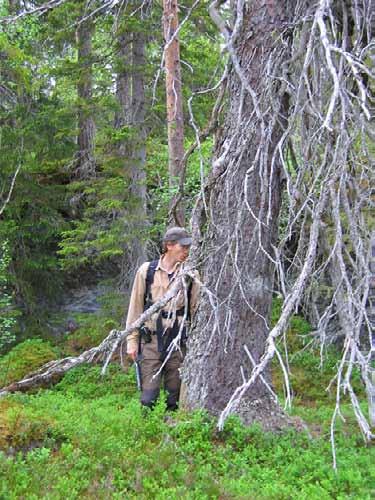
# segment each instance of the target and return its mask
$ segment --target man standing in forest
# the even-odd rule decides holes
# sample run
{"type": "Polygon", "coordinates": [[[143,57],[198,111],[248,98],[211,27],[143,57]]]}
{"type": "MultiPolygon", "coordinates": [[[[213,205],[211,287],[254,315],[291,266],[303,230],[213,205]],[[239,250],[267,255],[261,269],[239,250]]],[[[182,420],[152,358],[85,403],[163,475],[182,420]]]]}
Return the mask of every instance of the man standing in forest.
{"type": "MultiPolygon", "coordinates": [[[[134,360],[140,360],[142,379],[142,386],[141,403],[145,406],[152,407],[159,395],[162,378],[164,378],[164,387],[167,393],[167,408],[174,411],[178,405],[181,382],[179,370],[185,354],[186,334],[192,315],[196,310],[199,288],[198,284],[194,279],[188,286],[187,291],[181,290],[164,308],[153,315],[142,328],[129,335],[127,339],[127,353],[134,360]],[[179,335],[181,336],[178,348],[171,346],[172,341],[179,335]],[[161,368],[165,361],[163,368],[159,374],[155,376],[161,368]]],[[[159,260],[144,263],[137,271],[132,290],[127,318],[126,327],[132,324],[147,309],[164,295],[173,284],[184,268],[184,262],[188,257],[192,239],[184,228],[174,227],[167,230],[163,239],[163,251],[159,260]]]]}

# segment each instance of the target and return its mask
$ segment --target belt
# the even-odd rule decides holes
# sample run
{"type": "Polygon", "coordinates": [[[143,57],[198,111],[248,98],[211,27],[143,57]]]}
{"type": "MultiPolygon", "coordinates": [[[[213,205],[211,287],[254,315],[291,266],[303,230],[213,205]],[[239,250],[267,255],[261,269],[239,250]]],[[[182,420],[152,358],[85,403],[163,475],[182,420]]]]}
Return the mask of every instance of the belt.
{"type": "MultiPolygon", "coordinates": [[[[170,312],[163,310],[160,313],[163,319],[173,318],[174,312],[172,311],[170,312]]],[[[183,307],[176,311],[176,316],[184,316],[185,314],[185,308],[183,307]]]]}

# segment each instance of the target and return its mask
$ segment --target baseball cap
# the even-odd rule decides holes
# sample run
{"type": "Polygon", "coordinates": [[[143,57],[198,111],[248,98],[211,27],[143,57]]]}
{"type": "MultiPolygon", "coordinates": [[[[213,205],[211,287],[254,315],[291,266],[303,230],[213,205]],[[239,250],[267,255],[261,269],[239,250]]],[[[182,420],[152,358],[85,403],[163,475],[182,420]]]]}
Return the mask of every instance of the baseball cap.
{"type": "Polygon", "coordinates": [[[180,243],[180,244],[185,246],[193,244],[192,243],[192,239],[188,232],[184,228],[178,227],[172,227],[167,230],[163,238],[163,241],[171,241],[180,243]]]}

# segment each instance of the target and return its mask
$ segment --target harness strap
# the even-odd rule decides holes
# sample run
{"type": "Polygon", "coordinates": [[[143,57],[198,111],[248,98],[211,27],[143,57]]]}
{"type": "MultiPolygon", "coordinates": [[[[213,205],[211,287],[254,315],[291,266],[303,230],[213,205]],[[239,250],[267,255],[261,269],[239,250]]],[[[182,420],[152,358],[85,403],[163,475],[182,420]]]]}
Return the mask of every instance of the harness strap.
{"type": "MultiPolygon", "coordinates": [[[[160,357],[163,361],[167,353],[168,348],[172,341],[177,337],[180,327],[178,320],[178,316],[184,316],[185,312],[185,305],[176,311],[176,318],[172,327],[164,331],[163,322],[163,318],[167,318],[171,315],[168,312],[163,310],[159,312],[156,322],[156,332],[158,344],[158,350],[160,353],[160,357]]],[[[145,283],[144,306],[144,310],[148,309],[153,303],[151,289],[154,279],[155,272],[159,262],[159,260],[150,261],[147,271],[145,283]]],[[[191,294],[193,281],[191,281],[188,288],[187,295],[188,302],[187,305],[187,319],[189,320],[191,316],[190,310],[191,304],[191,294]]],[[[183,327],[182,336],[182,342],[186,341],[186,327],[183,327]]]]}
{"type": "MultiPolygon", "coordinates": [[[[156,332],[158,345],[158,351],[160,354],[160,360],[163,361],[167,355],[168,349],[173,340],[177,337],[181,326],[178,321],[177,316],[174,322],[172,327],[165,330],[163,326],[161,313],[159,314],[157,320],[157,328],[156,332]]],[[[181,334],[181,339],[183,345],[186,340],[186,328],[184,325],[181,334]]]]}
{"type": "Polygon", "coordinates": [[[155,261],[151,261],[148,267],[146,277],[145,284],[144,305],[144,311],[150,307],[153,303],[151,293],[151,285],[153,284],[155,272],[158,265],[159,260],[153,260],[155,261]]]}
{"type": "MultiPolygon", "coordinates": [[[[153,303],[151,292],[151,287],[153,283],[154,279],[155,272],[159,262],[159,260],[155,260],[150,262],[147,271],[145,283],[144,306],[144,311],[150,307],[153,303]]],[[[188,302],[187,315],[187,319],[190,319],[191,293],[192,289],[193,281],[191,281],[188,288],[187,294],[188,302]]],[[[175,312],[179,316],[183,316],[185,312],[185,308],[184,306],[175,312]]]]}

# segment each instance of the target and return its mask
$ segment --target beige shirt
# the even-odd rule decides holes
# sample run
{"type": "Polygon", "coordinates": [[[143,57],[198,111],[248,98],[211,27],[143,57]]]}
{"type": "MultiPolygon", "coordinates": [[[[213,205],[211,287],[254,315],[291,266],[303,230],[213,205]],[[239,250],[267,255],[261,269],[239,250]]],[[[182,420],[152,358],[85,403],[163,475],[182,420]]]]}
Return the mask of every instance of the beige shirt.
{"type": "MultiPolygon", "coordinates": [[[[144,297],[146,285],[146,279],[149,262],[145,262],[138,270],[135,277],[129,304],[126,327],[130,326],[144,311],[144,297]]],[[[151,293],[152,301],[155,302],[164,296],[165,294],[174,283],[176,278],[185,266],[179,262],[174,266],[172,279],[170,279],[167,271],[163,268],[162,261],[160,257],[154,276],[153,282],[151,286],[151,293]]],[[[164,306],[163,310],[169,313],[169,318],[163,319],[163,328],[172,328],[175,317],[175,311],[185,306],[185,295],[184,290],[182,290],[164,306]]],[[[190,314],[193,315],[198,305],[199,285],[195,279],[192,284],[190,302],[190,314]]],[[[138,348],[139,331],[137,330],[127,336],[127,352],[132,352],[138,348]]],[[[156,331],[156,322],[159,312],[157,312],[144,324],[152,331],[156,331]]],[[[193,271],[197,278],[199,278],[198,271],[193,271]]],[[[178,316],[180,322],[184,317],[178,316]]]]}

